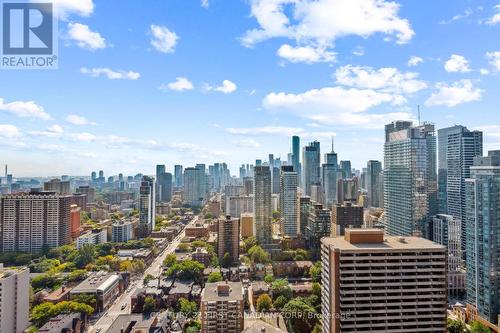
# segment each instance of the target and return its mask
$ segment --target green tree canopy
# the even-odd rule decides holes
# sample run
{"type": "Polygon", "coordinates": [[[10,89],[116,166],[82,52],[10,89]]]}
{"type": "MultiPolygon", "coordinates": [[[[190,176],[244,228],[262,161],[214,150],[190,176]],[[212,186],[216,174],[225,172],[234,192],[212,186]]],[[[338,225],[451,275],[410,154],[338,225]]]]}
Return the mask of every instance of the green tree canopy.
{"type": "Polygon", "coordinates": [[[287,281],[284,279],[277,279],[272,283],[271,287],[273,298],[274,299],[276,300],[279,296],[283,296],[288,300],[292,299],[293,293],[293,292],[287,281]]]}
{"type": "Polygon", "coordinates": [[[90,316],[95,310],[89,305],[72,301],[64,301],[56,304],[50,303],[43,303],[34,307],[31,312],[31,321],[38,327],[42,326],[51,318],[63,313],[71,313],[75,312],[80,313],[85,313],[90,316]]]}
{"type": "Polygon", "coordinates": [[[248,254],[251,260],[256,263],[265,263],[269,262],[269,256],[267,252],[261,247],[257,245],[253,245],[248,251],[248,254]]]}
{"type": "Polygon", "coordinates": [[[148,315],[156,311],[156,302],[154,298],[149,296],[146,296],[144,300],[143,308],[142,310],[144,314],[148,315]]]}
{"type": "Polygon", "coordinates": [[[267,294],[263,294],[259,296],[256,302],[256,310],[259,312],[263,312],[268,311],[271,309],[272,303],[271,297],[267,294]]]}
{"type": "Polygon", "coordinates": [[[218,271],[216,271],[211,273],[210,273],[208,277],[208,281],[209,283],[218,282],[223,280],[222,274],[218,271]]]}
{"type": "Polygon", "coordinates": [[[196,302],[192,301],[190,301],[184,298],[180,298],[179,301],[179,311],[188,317],[192,317],[197,314],[198,308],[196,302]]]}
{"type": "Polygon", "coordinates": [[[292,328],[293,332],[310,332],[316,324],[317,320],[315,317],[316,311],[312,306],[308,304],[298,297],[289,301],[283,308],[283,312],[289,314],[285,317],[289,319],[287,319],[288,325],[292,328]]]}
{"type": "Polygon", "coordinates": [[[470,333],[491,333],[491,330],[487,327],[478,321],[473,321],[470,326],[470,333]]]}

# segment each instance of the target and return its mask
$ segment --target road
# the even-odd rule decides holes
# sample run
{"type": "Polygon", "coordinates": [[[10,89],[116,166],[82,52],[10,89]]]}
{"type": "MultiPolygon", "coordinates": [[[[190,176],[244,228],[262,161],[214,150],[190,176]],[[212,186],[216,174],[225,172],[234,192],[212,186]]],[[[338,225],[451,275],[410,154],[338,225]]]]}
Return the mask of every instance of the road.
{"type": "MultiPolygon", "coordinates": [[[[138,277],[135,277],[127,290],[118,297],[110,308],[104,312],[100,318],[93,324],[88,326],[87,332],[94,333],[98,331],[101,333],[105,333],[106,331],[120,314],[130,314],[130,302],[131,296],[139,286],[141,288],[144,277],[149,274],[156,277],[161,273],[161,266],[166,256],[174,252],[180,242],[185,236],[185,230],[183,229],[181,233],[155,258],[151,265],[147,268],[143,274],[138,277]],[[123,304],[127,305],[122,309],[123,304]]],[[[187,225],[195,224],[198,220],[198,216],[195,216],[191,222],[187,225]]]]}

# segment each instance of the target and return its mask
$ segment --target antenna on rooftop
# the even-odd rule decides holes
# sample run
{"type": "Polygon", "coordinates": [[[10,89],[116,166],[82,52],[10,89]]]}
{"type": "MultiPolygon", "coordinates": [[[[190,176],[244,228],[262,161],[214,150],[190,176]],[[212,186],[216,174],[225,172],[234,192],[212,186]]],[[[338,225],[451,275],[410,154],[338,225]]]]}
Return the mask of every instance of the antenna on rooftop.
{"type": "Polygon", "coordinates": [[[332,152],[334,152],[334,136],[332,136],[332,152]]]}

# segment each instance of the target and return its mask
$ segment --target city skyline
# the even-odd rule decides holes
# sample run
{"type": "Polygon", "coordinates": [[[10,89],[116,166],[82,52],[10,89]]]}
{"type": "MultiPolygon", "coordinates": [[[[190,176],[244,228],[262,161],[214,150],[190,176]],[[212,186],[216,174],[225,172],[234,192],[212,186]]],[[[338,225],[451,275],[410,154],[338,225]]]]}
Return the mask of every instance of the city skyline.
{"type": "MultiPolygon", "coordinates": [[[[437,129],[459,124],[484,133],[484,151],[499,149],[500,114],[494,111],[499,99],[494,94],[500,68],[500,47],[491,43],[498,31],[498,12],[493,1],[444,3],[429,3],[425,8],[408,0],[396,3],[367,1],[370,10],[381,15],[376,19],[368,15],[363,21],[329,23],[324,31],[303,28],[309,20],[322,21],[314,14],[324,6],[339,6],[337,1],[318,0],[317,9],[308,0],[299,6],[282,0],[276,8],[263,6],[267,1],[162,1],[145,6],[134,3],[120,4],[121,16],[113,15],[117,8],[111,3],[88,0],[57,2],[60,36],[59,69],[52,71],[1,71],[0,76],[6,84],[0,93],[0,148],[4,153],[0,162],[9,166],[15,176],[89,175],[92,170],[106,170],[106,174],[154,174],[155,164],[166,164],[169,173],[175,164],[193,166],[203,160],[208,164],[225,160],[234,175],[242,163],[253,163],[255,158],[264,159],[270,151],[283,160],[291,150],[291,136],[299,135],[303,144],[317,140],[326,148],[334,135],[339,160],[350,160],[357,170],[369,160],[383,160],[383,125],[398,120],[417,120],[417,106],[420,105],[421,119],[434,123],[437,129]],[[283,24],[270,25],[266,18],[283,24]],[[458,35],[463,43],[454,43],[458,35]],[[112,16],[114,25],[106,24],[112,16]]],[[[359,3],[353,2],[345,14],[353,18],[361,11],[359,3]]]]}

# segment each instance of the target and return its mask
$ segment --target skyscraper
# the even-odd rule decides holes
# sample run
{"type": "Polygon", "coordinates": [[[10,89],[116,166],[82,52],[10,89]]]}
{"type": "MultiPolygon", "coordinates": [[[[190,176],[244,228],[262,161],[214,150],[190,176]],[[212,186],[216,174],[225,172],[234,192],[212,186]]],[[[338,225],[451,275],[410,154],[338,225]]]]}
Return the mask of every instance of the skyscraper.
{"type": "Polygon", "coordinates": [[[398,237],[384,236],[383,230],[373,229],[347,229],[345,237],[326,237],[321,240],[322,290],[322,332],[327,333],[355,332],[359,333],[370,332],[390,333],[403,332],[432,332],[437,333],[446,332],[447,306],[446,271],[446,253],[444,247],[419,237],[398,237]]]}
{"type": "Polygon", "coordinates": [[[410,236],[415,231],[424,232],[425,223],[431,215],[435,215],[437,208],[436,141],[434,133],[434,125],[426,123],[420,126],[413,127],[412,122],[406,121],[397,121],[385,126],[385,133],[386,139],[384,147],[384,200],[386,231],[391,235],[410,236]]]}
{"type": "Polygon", "coordinates": [[[174,169],[175,187],[179,187],[183,186],[183,166],[181,165],[176,165],[175,164],[174,169]]]}
{"type": "Polygon", "coordinates": [[[155,182],[154,178],[147,176],[142,177],[141,185],[139,191],[139,216],[138,237],[143,238],[148,237],[151,232],[154,228],[155,224],[155,215],[156,211],[155,206],[155,182]]]}
{"type": "Polygon", "coordinates": [[[464,126],[458,125],[451,127],[438,130],[438,187],[439,209],[440,213],[452,215],[453,217],[461,222],[462,233],[462,252],[465,253],[466,247],[465,201],[465,179],[470,177],[470,168],[473,164],[473,157],[482,156],[483,152],[482,132],[478,131],[470,131],[464,126]]]}
{"type": "Polygon", "coordinates": [[[232,218],[229,215],[224,218],[220,218],[218,221],[218,232],[217,251],[219,262],[223,263],[224,258],[228,253],[230,261],[229,264],[233,264],[238,262],[239,258],[239,247],[240,225],[240,218],[232,218]]]}
{"type": "Polygon", "coordinates": [[[254,169],[254,217],[256,232],[255,234],[258,242],[263,246],[270,245],[272,242],[272,213],[271,190],[271,174],[269,166],[256,166],[254,169]]]}
{"type": "Polygon", "coordinates": [[[323,200],[326,208],[330,208],[336,201],[337,197],[337,176],[338,170],[337,153],[334,152],[333,139],[332,140],[332,150],[330,153],[326,153],[324,157],[325,162],[322,166],[321,178],[323,193],[323,200]]]}
{"type": "Polygon", "coordinates": [[[299,224],[299,208],[298,185],[298,178],[297,174],[294,170],[293,166],[281,166],[280,197],[280,204],[282,220],[282,233],[284,236],[297,237],[299,224]]]}
{"type": "Polygon", "coordinates": [[[38,253],[46,246],[52,248],[71,243],[71,195],[59,195],[52,192],[32,192],[4,196],[0,197],[0,252],[15,252],[38,253]]]}
{"type": "Polygon", "coordinates": [[[168,202],[171,200],[172,196],[172,174],[170,173],[163,172],[158,175],[157,182],[157,191],[160,193],[157,193],[157,201],[162,202],[168,202]]]}
{"type": "Polygon", "coordinates": [[[300,185],[301,174],[300,157],[300,140],[299,136],[293,136],[292,139],[292,164],[294,168],[294,170],[297,174],[299,182],[299,187],[300,185]]]}
{"type": "Polygon", "coordinates": [[[367,161],[366,176],[366,188],[369,202],[369,206],[376,207],[382,207],[383,195],[383,184],[380,182],[382,179],[381,175],[382,171],[382,162],[374,160],[367,161]]]}
{"type": "Polygon", "coordinates": [[[303,160],[302,180],[301,185],[303,188],[305,195],[310,196],[311,194],[311,184],[320,184],[320,144],[317,140],[313,142],[309,143],[309,145],[303,148],[303,155],[302,162],[303,160]]]}
{"type": "Polygon", "coordinates": [[[478,315],[492,323],[497,324],[500,313],[500,221],[500,150],[488,152],[488,157],[476,157],[473,164],[470,168],[471,178],[466,180],[466,203],[467,247],[466,251],[467,283],[467,303],[476,309],[478,315]]]}
{"type": "Polygon", "coordinates": [[[346,202],[343,204],[338,204],[333,205],[332,210],[332,214],[331,237],[344,236],[346,228],[361,228],[363,225],[363,214],[364,210],[362,206],[354,205],[350,202],[346,202]]]}
{"type": "Polygon", "coordinates": [[[202,182],[204,181],[204,177],[202,177],[202,172],[197,168],[189,167],[184,169],[184,176],[183,180],[184,188],[184,194],[183,198],[185,203],[192,206],[201,206],[204,194],[202,192],[202,182]]]}
{"type": "Polygon", "coordinates": [[[54,192],[58,194],[67,194],[71,193],[70,188],[70,181],[62,181],[59,179],[53,179],[49,181],[44,183],[44,191],[54,192]]]}
{"type": "Polygon", "coordinates": [[[352,177],[352,174],[351,161],[347,160],[343,160],[345,161],[340,161],[340,169],[343,175],[343,179],[347,179],[352,177]]]}
{"type": "Polygon", "coordinates": [[[310,252],[313,259],[318,259],[320,255],[321,238],[330,236],[331,230],[331,209],[325,209],[322,204],[313,202],[311,203],[309,211],[307,224],[305,232],[306,245],[310,252]]]}
{"type": "Polygon", "coordinates": [[[0,264],[0,332],[17,333],[22,333],[29,325],[30,291],[30,284],[29,269],[23,267],[5,268],[0,264]]]}
{"type": "Polygon", "coordinates": [[[156,173],[155,177],[156,181],[156,198],[155,198],[157,202],[161,202],[160,177],[160,175],[165,173],[166,172],[165,165],[156,165],[156,173]]]}

